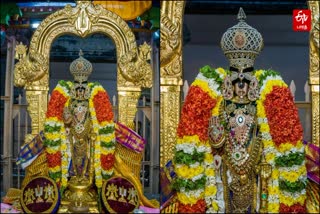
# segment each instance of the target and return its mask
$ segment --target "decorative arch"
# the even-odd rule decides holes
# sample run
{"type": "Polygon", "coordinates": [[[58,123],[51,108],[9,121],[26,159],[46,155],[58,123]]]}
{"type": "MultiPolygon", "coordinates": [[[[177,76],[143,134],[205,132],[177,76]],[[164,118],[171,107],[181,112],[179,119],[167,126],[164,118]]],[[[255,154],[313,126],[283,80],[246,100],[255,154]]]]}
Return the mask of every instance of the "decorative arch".
{"type": "Polygon", "coordinates": [[[16,47],[16,58],[20,61],[15,65],[14,76],[14,83],[16,87],[25,87],[28,104],[28,109],[32,122],[32,135],[38,134],[43,127],[48,100],[50,51],[53,41],[61,35],[70,34],[83,38],[95,33],[101,33],[110,37],[115,42],[117,57],[117,78],[119,123],[121,122],[132,128],[134,125],[133,120],[137,110],[136,105],[141,92],[142,87],[150,88],[152,83],[152,69],[149,63],[151,47],[145,43],[138,48],[136,42],[135,36],[125,21],[116,14],[103,8],[101,5],[93,5],[90,0],[84,1],[76,1],[76,6],[72,8],[69,4],[64,8],[53,13],[43,20],[33,35],[31,41],[28,54],[27,53],[27,47],[21,44],[16,47]]]}

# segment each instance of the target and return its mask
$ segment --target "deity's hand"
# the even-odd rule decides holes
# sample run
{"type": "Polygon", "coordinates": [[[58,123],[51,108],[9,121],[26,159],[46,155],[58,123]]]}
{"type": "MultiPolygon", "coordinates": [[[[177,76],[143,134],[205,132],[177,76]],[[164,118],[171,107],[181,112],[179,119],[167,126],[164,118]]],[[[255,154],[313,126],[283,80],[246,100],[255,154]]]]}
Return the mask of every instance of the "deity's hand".
{"type": "Polygon", "coordinates": [[[72,116],[70,111],[68,107],[64,107],[63,114],[63,120],[66,125],[67,125],[71,124],[72,120],[72,116]]]}
{"type": "Polygon", "coordinates": [[[223,146],[225,138],[224,133],[224,129],[223,125],[220,120],[218,116],[213,116],[209,121],[209,126],[208,131],[209,141],[212,147],[215,148],[219,148],[223,146]]]}

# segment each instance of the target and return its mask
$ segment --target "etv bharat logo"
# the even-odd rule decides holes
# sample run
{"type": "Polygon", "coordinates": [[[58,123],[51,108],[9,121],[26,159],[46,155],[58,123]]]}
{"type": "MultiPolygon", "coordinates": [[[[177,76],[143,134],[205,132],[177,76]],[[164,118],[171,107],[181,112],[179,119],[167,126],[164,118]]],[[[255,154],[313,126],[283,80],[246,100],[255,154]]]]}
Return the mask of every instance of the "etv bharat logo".
{"type": "Polygon", "coordinates": [[[293,10],[293,30],[296,31],[310,31],[311,27],[311,11],[309,10],[308,10],[297,9],[293,10]]]}

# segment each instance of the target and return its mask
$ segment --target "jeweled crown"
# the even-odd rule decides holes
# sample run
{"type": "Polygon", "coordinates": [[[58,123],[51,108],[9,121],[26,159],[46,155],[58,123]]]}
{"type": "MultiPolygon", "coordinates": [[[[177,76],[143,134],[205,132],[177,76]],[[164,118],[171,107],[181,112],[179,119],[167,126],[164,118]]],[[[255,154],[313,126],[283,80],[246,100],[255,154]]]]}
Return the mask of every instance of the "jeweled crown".
{"type": "Polygon", "coordinates": [[[70,71],[74,78],[74,81],[81,83],[84,82],[88,80],[88,78],[92,72],[92,64],[88,60],[83,57],[83,53],[81,49],[79,52],[79,57],[70,64],[70,71]]]}
{"type": "Polygon", "coordinates": [[[241,71],[246,68],[253,67],[255,59],[261,51],[263,47],[263,39],[260,33],[254,28],[249,25],[245,22],[246,16],[242,8],[240,7],[237,17],[239,23],[229,28],[223,35],[221,41],[221,47],[225,55],[229,60],[230,66],[238,69],[241,71]]]}

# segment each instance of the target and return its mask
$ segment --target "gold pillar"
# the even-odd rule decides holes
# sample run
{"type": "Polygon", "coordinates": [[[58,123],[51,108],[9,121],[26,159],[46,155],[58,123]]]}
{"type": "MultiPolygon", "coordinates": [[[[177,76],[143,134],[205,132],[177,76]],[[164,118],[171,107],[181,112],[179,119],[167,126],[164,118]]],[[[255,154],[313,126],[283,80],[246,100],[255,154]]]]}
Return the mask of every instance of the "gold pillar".
{"type": "Polygon", "coordinates": [[[32,129],[31,134],[33,135],[37,135],[44,127],[45,118],[45,114],[47,110],[47,106],[48,90],[28,90],[27,88],[26,93],[26,97],[28,104],[28,110],[30,117],[32,121],[32,125],[31,127],[32,129]]]}
{"type": "Polygon", "coordinates": [[[118,101],[119,99],[118,106],[118,120],[119,122],[124,124],[132,129],[134,129],[135,124],[134,121],[137,110],[136,105],[137,107],[137,100],[139,99],[141,92],[140,88],[136,88],[138,89],[134,91],[128,90],[119,90],[118,93],[118,101]]]}
{"type": "Polygon", "coordinates": [[[312,25],[310,33],[309,48],[310,46],[310,56],[309,79],[309,83],[311,87],[312,105],[312,143],[318,146],[320,145],[319,139],[320,125],[319,127],[320,120],[319,107],[320,103],[319,100],[320,92],[319,88],[320,80],[319,74],[320,76],[319,67],[320,67],[319,60],[319,48],[320,50],[319,41],[320,22],[319,19],[319,8],[320,4],[319,1],[308,1],[308,6],[311,11],[312,17],[311,19],[312,25]]]}
{"type": "Polygon", "coordinates": [[[160,166],[163,167],[173,156],[174,147],[176,139],[176,132],[179,120],[180,112],[180,87],[182,84],[182,40],[183,20],[185,1],[161,1],[161,26],[160,49],[160,112],[161,116],[160,129],[160,166]]]}

